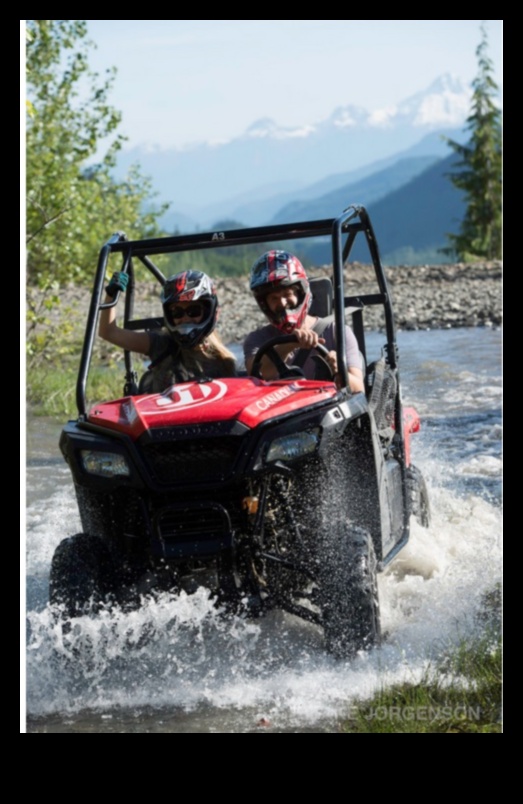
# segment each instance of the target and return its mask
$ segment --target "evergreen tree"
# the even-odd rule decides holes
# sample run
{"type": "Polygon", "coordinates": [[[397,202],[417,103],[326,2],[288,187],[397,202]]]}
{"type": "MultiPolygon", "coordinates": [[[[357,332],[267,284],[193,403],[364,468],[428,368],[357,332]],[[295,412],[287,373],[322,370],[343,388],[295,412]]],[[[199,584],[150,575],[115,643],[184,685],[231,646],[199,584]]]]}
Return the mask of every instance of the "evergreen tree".
{"type": "Polygon", "coordinates": [[[459,233],[446,235],[452,245],[443,251],[463,261],[472,261],[480,259],[501,259],[502,239],[502,151],[501,112],[495,100],[498,89],[493,77],[493,65],[487,53],[488,43],[486,30],[483,24],[481,28],[482,39],[476,50],[478,73],[472,84],[473,92],[470,115],[467,119],[467,128],[471,135],[465,146],[449,139],[448,144],[459,157],[453,171],[449,176],[453,184],[463,192],[467,208],[459,233]]]}

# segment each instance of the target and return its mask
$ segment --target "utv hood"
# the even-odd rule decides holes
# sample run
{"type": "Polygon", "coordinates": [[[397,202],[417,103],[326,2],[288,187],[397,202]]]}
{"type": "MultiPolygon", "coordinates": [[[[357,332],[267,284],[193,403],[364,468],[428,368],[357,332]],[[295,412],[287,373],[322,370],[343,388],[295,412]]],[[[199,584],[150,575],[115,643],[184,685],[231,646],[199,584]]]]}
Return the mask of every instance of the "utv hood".
{"type": "Polygon", "coordinates": [[[246,378],[218,379],[201,382],[193,381],[174,385],[162,393],[127,397],[95,406],[89,411],[88,422],[125,433],[136,440],[147,430],[176,426],[187,426],[209,422],[238,422],[250,428],[254,428],[263,422],[332,398],[338,393],[334,383],[298,379],[267,382],[250,377],[246,378]]]}

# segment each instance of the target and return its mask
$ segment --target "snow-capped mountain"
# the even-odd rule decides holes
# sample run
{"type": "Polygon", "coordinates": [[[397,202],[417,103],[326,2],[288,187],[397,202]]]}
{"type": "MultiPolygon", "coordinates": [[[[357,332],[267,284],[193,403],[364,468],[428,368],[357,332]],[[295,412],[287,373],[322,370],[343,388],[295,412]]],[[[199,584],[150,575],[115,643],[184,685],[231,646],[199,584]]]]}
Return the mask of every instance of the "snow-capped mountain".
{"type": "Polygon", "coordinates": [[[260,139],[265,138],[278,140],[302,138],[313,134],[315,129],[314,125],[305,125],[301,127],[285,128],[280,128],[271,118],[262,118],[249,126],[244,136],[247,139],[260,139]]]}
{"type": "Polygon", "coordinates": [[[424,92],[418,93],[398,105],[389,118],[390,122],[397,125],[401,122],[419,128],[459,127],[467,117],[470,108],[471,90],[465,87],[459,79],[450,75],[444,75],[438,79],[424,92]]]}
{"type": "Polygon", "coordinates": [[[224,203],[224,217],[228,215],[227,199],[255,191],[260,198],[259,188],[276,184],[292,187],[309,185],[329,175],[358,169],[413,147],[428,134],[443,129],[461,129],[469,111],[471,92],[460,80],[448,74],[436,80],[425,90],[394,106],[370,111],[350,104],[336,108],[327,119],[308,123],[298,127],[281,127],[273,120],[265,118],[253,122],[244,133],[226,143],[200,143],[184,149],[152,150],[137,148],[122,153],[119,163],[120,174],[136,161],[140,164],[144,174],[150,176],[161,200],[171,202],[171,209],[193,217],[200,224],[200,210],[212,204],[224,203]]]}
{"type": "Polygon", "coordinates": [[[279,140],[313,136],[323,131],[361,128],[389,128],[406,125],[427,130],[445,127],[459,127],[467,116],[470,107],[471,91],[457,77],[446,74],[436,80],[424,91],[417,93],[398,104],[369,111],[359,106],[349,105],[337,107],[327,119],[294,128],[281,128],[271,118],[263,118],[251,124],[243,136],[245,138],[263,138],[279,140]]]}

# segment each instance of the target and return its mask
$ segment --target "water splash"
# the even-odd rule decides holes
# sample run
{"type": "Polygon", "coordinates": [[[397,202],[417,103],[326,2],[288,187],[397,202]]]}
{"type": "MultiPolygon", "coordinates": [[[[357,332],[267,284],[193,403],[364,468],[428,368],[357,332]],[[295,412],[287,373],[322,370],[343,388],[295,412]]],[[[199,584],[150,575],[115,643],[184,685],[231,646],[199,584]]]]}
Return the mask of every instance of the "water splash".
{"type": "Polygon", "coordinates": [[[194,593],[148,599],[138,612],[104,611],[95,620],[86,616],[74,619],[67,634],[50,606],[28,612],[27,685],[27,711],[33,717],[55,714],[74,716],[85,711],[100,713],[151,709],[199,713],[213,711],[222,724],[230,719],[247,718],[252,725],[258,714],[273,723],[305,726],[325,720],[335,721],[355,699],[368,697],[379,687],[405,680],[419,680],[444,643],[461,638],[472,630],[482,595],[500,578],[499,509],[480,498],[458,499],[445,490],[433,490],[433,523],[428,531],[414,525],[410,543],[379,581],[383,628],[387,638],[382,648],[349,662],[337,662],[324,653],[320,630],[289,615],[274,613],[256,622],[222,616],[203,588],[194,593]]]}

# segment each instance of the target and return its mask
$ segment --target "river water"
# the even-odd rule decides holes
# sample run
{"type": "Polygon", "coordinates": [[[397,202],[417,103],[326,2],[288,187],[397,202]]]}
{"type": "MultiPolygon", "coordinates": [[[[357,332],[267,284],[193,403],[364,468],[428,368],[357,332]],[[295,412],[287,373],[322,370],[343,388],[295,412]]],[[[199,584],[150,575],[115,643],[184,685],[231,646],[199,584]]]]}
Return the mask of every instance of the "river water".
{"type": "Polygon", "coordinates": [[[166,597],[147,603],[139,612],[102,614],[98,619],[79,618],[65,641],[48,608],[48,578],[51,556],[60,539],[81,530],[69,473],[58,449],[59,424],[30,417],[27,423],[26,602],[25,698],[21,708],[21,730],[34,733],[334,733],[356,699],[370,697],[378,688],[405,680],[415,682],[448,645],[469,634],[483,593],[501,578],[501,331],[490,329],[398,333],[404,404],[416,406],[422,418],[422,431],[412,439],[413,459],[427,479],[432,508],[432,525],[427,531],[413,523],[410,542],[379,580],[382,625],[387,637],[382,647],[350,662],[337,662],[323,652],[319,632],[291,616],[274,614],[255,622],[221,619],[203,591],[173,600],[166,597]]]}

